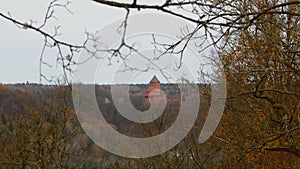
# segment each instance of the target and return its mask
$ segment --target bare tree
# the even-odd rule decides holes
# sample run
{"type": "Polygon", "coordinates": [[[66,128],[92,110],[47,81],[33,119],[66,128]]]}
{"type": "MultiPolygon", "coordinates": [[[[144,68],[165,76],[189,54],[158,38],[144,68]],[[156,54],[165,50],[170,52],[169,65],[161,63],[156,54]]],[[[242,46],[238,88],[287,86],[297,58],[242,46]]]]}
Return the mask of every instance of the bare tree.
{"type": "MultiPolygon", "coordinates": [[[[117,47],[106,49],[98,47],[91,49],[86,46],[87,42],[92,42],[97,43],[97,39],[93,33],[87,33],[86,41],[79,45],[57,39],[59,32],[59,26],[54,28],[54,32],[47,32],[44,28],[50,19],[55,18],[54,12],[56,8],[63,8],[68,12],[73,12],[69,8],[69,0],[64,4],[56,0],[50,2],[45,14],[43,22],[39,25],[32,22],[22,22],[8,14],[0,13],[0,17],[10,21],[20,28],[34,31],[40,34],[44,39],[44,46],[40,58],[40,64],[46,64],[43,59],[45,48],[56,48],[58,53],[57,60],[62,66],[65,77],[67,77],[66,71],[72,71],[71,65],[77,64],[71,59],[75,54],[81,50],[85,50],[89,52],[92,57],[96,57],[96,51],[108,52],[112,56],[117,56],[124,60],[127,58],[122,50],[126,48],[134,53],[138,53],[134,46],[126,42],[126,31],[128,26],[127,21],[132,11],[153,10],[169,15],[180,18],[196,25],[193,30],[184,30],[177,41],[167,44],[163,44],[153,39],[155,46],[163,46],[162,55],[168,53],[178,53],[181,55],[180,60],[184,57],[184,52],[189,43],[193,43],[198,47],[200,52],[211,46],[219,49],[224,47],[227,43],[235,38],[235,33],[251,27],[264,16],[277,14],[293,16],[299,16],[298,11],[290,11],[289,8],[293,6],[299,6],[300,2],[296,1],[281,0],[275,1],[269,1],[263,6],[259,8],[253,8],[253,4],[258,4],[259,2],[246,1],[240,0],[236,1],[228,0],[217,0],[213,1],[201,0],[189,0],[185,1],[171,0],[166,0],[165,2],[154,5],[140,3],[136,0],[131,3],[123,3],[118,1],[94,0],[95,4],[111,6],[126,11],[124,21],[119,28],[115,28],[121,30],[123,35],[117,47]],[[63,53],[62,48],[70,49],[68,53],[63,53]],[[192,39],[197,42],[191,42],[192,39]]],[[[48,80],[40,68],[40,77],[48,80]]],[[[182,66],[179,63],[178,67],[182,66]]]]}

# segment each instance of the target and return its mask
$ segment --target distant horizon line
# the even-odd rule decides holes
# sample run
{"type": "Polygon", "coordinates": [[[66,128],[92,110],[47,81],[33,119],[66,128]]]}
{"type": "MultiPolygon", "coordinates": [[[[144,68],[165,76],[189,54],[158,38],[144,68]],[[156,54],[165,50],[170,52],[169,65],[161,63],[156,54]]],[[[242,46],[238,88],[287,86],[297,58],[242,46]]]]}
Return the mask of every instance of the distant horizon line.
{"type": "MultiPolygon", "coordinates": [[[[43,83],[29,82],[28,83],[26,82],[8,83],[6,83],[0,82],[0,85],[44,85],[46,86],[47,85],[49,86],[54,85],[52,86],[57,85],[61,85],[63,86],[72,85],[72,83],[70,84],[47,83],[43,83]]],[[[73,83],[75,84],[92,85],[147,85],[151,83],[149,82],[147,83],[114,83],[116,84],[110,83],[73,83]]],[[[188,83],[182,83],[176,82],[178,83],[173,82],[169,82],[165,83],[166,82],[160,82],[160,84],[190,84],[210,84],[208,83],[199,83],[201,82],[196,83],[192,82],[188,83]]]]}

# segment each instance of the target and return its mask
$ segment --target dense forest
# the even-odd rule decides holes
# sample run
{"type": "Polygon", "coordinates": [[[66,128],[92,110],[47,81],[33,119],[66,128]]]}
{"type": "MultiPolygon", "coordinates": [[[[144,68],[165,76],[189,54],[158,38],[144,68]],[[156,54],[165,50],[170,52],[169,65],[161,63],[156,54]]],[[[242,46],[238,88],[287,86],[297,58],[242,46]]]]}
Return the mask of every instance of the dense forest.
{"type": "MultiPolygon", "coordinates": [[[[262,112],[271,109],[266,104],[260,101],[249,104],[243,99],[229,99],[226,104],[226,109],[219,127],[211,138],[203,144],[197,144],[197,140],[209,108],[210,94],[210,85],[200,85],[201,101],[198,118],[192,130],[184,140],[171,150],[165,153],[151,158],[141,159],[129,159],[118,157],[103,150],[92,141],[85,133],[77,118],[72,104],[71,87],[60,85],[16,84],[14,85],[0,85],[0,113],[1,117],[0,130],[0,168],[147,168],[151,167],[156,168],[178,167],[183,168],[214,168],[220,166],[228,168],[244,168],[246,165],[251,168],[257,166],[270,168],[297,168],[299,164],[299,130],[279,135],[282,137],[273,137],[269,133],[276,131],[292,130],[290,126],[297,123],[291,117],[287,116],[279,121],[268,121],[262,112]],[[280,124],[286,126],[275,127],[280,124]]],[[[176,97],[181,97],[176,84],[162,84],[161,88],[166,94],[169,103],[165,109],[163,115],[151,123],[141,124],[136,124],[121,116],[116,109],[111,97],[110,85],[96,85],[96,94],[99,108],[107,121],[119,131],[125,134],[136,137],[143,137],[152,136],[162,132],[171,125],[176,118],[180,105],[176,97]]],[[[149,85],[130,85],[130,102],[139,110],[146,110],[144,91],[149,85]]],[[[122,102],[122,98],[116,101],[122,102]]]]}

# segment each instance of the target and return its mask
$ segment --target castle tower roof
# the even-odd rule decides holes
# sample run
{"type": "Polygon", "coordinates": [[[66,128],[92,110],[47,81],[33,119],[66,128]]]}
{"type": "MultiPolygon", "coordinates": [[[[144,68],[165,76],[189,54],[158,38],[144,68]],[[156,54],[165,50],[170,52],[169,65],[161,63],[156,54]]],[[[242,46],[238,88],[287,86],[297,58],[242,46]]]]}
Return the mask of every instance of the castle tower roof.
{"type": "Polygon", "coordinates": [[[160,83],[160,82],[156,76],[154,75],[150,82],[151,83],[160,83]]]}

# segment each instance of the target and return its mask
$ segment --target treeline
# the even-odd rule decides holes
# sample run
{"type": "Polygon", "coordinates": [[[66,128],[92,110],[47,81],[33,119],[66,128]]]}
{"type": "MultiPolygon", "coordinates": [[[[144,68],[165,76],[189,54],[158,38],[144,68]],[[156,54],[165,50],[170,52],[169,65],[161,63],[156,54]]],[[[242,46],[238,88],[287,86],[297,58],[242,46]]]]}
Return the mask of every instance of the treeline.
{"type": "MultiPolygon", "coordinates": [[[[0,159],[0,168],[9,168],[13,167],[20,168],[26,167],[47,168],[50,166],[54,168],[59,167],[63,167],[67,168],[73,165],[85,164],[86,162],[99,163],[104,164],[116,161],[117,157],[101,149],[86,135],[79,122],[73,107],[72,91],[70,86],[56,85],[19,84],[15,85],[0,85],[0,159]]],[[[97,85],[95,89],[98,105],[101,112],[109,123],[114,126],[120,132],[130,136],[139,137],[146,137],[155,135],[160,133],[173,124],[181,104],[172,104],[172,100],[174,96],[180,96],[177,85],[168,84],[164,84],[160,87],[165,93],[169,103],[163,113],[164,114],[152,123],[142,124],[133,123],[122,116],[115,107],[111,94],[111,85],[97,85]]],[[[147,105],[145,101],[145,89],[149,86],[145,85],[131,85],[129,93],[131,102],[137,110],[147,110],[147,105]]],[[[127,91],[119,91],[125,94],[127,91]]],[[[121,87],[124,85],[116,85],[121,87]]],[[[99,128],[94,129],[99,130],[99,128]]]]}
{"type": "MultiPolygon", "coordinates": [[[[230,94],[227,99],[225,110],[221,121],[217,129],[207,142],[198,145],[197,140],[210,106],[210,85],[200,85],[201,103],[197,120],[192,130],[182,142],[171,150],[155,157],[144,159],[128,159],[115,156],[101,149],[86,135],[79,122],[73,107],[72,92],[71,87],[60,85],[56,86],[32,85],[0,85],[0,168],[137,168],[214,168],[218,167],[227,168],[296,168],[300,165],[299,144],[299,125],[296,106],[299,100],[297,95],[285,94],[269,91],[267,96],[275,100],[274,104],[265,98],[258,99],[257,93],[245,92],[257,86],[250,84],[242,86],[241,82],[234,85],[230,84],[227,89],[230,94]],[[242,87],[245,93],[243,94],[237,89],[242,87]]],[[[161,133],[173,123],[176,118],[180,104],[169,104],[161,117],[151,123],[141,124],[136,124],[126,119],[118,112],[113,103],[109,85],[97,85],[95,90],[99,108],[107,121],[119,131],[127,135],[138,137],[148,137],[161,133]]],[[[130,98],[133,105],[139,110],[146,110],[144,91],[148,86],[131,85],[130,98]]],[[[162,90],[166,93],[168,100],[172,103],[172,98],[177,95],[181,96],[176,85],[161,85],[162,90]]],[[[297,85],[291,85],[290,91],[298,92],[297,85]]]]}

